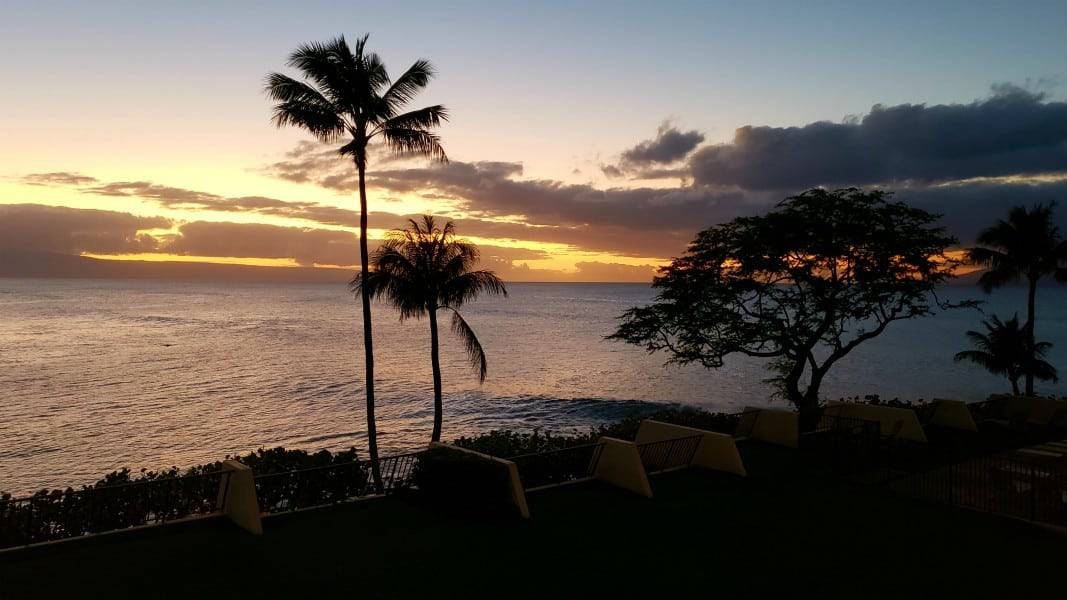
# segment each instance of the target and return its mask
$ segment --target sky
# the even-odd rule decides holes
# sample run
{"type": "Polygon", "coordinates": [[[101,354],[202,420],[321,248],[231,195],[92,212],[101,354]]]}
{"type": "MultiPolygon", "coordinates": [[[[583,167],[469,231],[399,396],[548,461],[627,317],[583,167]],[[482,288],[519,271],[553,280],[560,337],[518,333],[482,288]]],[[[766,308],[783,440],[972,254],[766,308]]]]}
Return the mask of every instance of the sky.
{"type": "Polygon", "coordinates": [[[395,76],[418,58],[430,58],[439,74],[411,107],[445,103],[452,116],[440,132],[451,162],[437,165],[374,153],[368,170],[372,242],[411,216],[426,213],[455,219],[458,233],[481,245],[485,261],[508,280],[648,281],[655,267],[682,253],[697,231],[740,215],[755,214],[810,186],[859,186],[894,190],[898,199],[944,214],[944,223],[965,244],[1012,205],[1067,199],[1067,2],[780,2],[567,3],[143,2],[53,3],[0,1],[0,78],[0,247],[117,259],[205,261],[282,266],[352,266],[358,261],[353,168],[298,130],[274,128],[262,83],[269,72],[286,70],[286,56],[301,43],[370,34],[370,44],[395,76]]]}

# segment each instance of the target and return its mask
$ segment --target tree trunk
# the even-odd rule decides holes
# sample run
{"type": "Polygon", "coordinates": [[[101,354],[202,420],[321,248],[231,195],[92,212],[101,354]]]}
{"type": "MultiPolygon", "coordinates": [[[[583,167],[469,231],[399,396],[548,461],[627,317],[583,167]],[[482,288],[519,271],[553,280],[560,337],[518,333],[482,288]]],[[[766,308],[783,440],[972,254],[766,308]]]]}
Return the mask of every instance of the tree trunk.
{"type": "MultiPolygon", "coordinates": [[[[369,454],[374,484],[380,493],[383,489],[377,444],[376,429],[374,387],[374,365],[372,324],[369,292],[366,285],[360,285],[361,294],[363,333],[365,356],[365,381],[367,426],[369,454]]],[[[369,257],[367,237],[368,217],[365,181],[365,165],[357,163],[359,182],[360,208],[360,242],[361,275],[363,282],[367,280],[369,267],[369,257]]]]}
{"type": "Polygon", "coordinates": [[[819,399],[819,392],[823,373],[817,370],[812,373],[810,382],[807,389],[803,395],[799,408],[800,414],[800,423],[802,431],[810,431],[815,430],[818,424],[820,414],[819,399]]]}
{"type": "Polygon", "coordinates": [[[434,307],[429,310],[429,317],[431,332],[431,362],[433,375],[434,395],[434,417],[431,441],[435,442],[439,442],[441,438],[442,424],[443,417],[441,373],[439,359],[439,344],[436,311],[438,310],[434,307]]]}
{"type": "Polygon", "coordinates": [[[1025,392],[1027,396],[1034,396],[1034,377],[1032,372],[1032,362],[1035,357],[1033,356],[1035,345],[1035,313],[1037,278],[1030,276],[1029,282],[1026,332],[1026,337],[1028,346],[1027,351],[1030,356],[1031,364],[1027,366],[1027,371],[1025,375],[1025,392]]]}
{"type": "Polygon", "coordinates": [[[799,382],[805,367],[804,359],[796,359],[796,362],[784,379],[784,385],[787,397],[798,411],[799,426],[801,432],[814,430],[817,426],[818,418],[817,385],[816,389],[816,400],[812,405],[808,393],[801,392],[799,388],[799,382]]]}
{"type": "Polygon", "coordinates": [[[1019,388],[1018,384],[1017,377],[1009,378],[1012,387],[1012,391],[1014,396],[1019,396],[1019,388]]]}

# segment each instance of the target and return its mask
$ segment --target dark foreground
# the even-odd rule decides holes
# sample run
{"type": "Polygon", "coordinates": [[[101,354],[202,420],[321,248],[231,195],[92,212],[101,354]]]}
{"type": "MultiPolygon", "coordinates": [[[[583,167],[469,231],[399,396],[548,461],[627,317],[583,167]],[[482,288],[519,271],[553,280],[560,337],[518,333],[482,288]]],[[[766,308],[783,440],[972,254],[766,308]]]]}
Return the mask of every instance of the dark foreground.
{"type": "Polygon", "coordinates": [[[884,490],[852,486],[806,475],[791,468],[787,454],[751,446],[744,451],[751,475],[747,480],[693,469],[653,477],[653,501],[595,484],[581,484],[530,494],[531,522],[446,514],[403,497],[375,500],[269,519],[264,537],[247,535],[221,520],[173,526],[0,555],[0,598],[104,597],[259,598],[341,595],[345,597],[576,597],[580,596],[669,597],[692,594],[723,598],[775,597],[1046,598],[1062,595],[1062,565],[1067,553],[1067,538],[1018,521],[890,497],[884,490]]]}

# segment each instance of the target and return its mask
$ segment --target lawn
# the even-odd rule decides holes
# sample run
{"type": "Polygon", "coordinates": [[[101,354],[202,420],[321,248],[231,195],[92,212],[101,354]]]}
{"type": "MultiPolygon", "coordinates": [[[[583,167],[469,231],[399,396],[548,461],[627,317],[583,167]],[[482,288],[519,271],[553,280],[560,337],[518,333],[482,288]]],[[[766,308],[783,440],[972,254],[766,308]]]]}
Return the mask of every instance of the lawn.
{"type": "Polygon", "coordinates": [[[751,475],[747,480],[693,469],[653,477],[654,499],[648,500],[596,484],[581,484],[530,494],[531,522],[439,513],[411,498],[372,500],[266,520],[264,537],[247,535],[220,519],[57,545],[0,557],[0,598],[105,597],[304,597],[338,593],[350,597],[477,597],[672,596],[692,593],[710,597],[909,597],[1054,597],[1067,547],[1067,539],[1030,525],[998,517],[890,497],[881,489],[852,486],[813,476],[792,465],[788,454],[753,446],[744,451],[751,475]]]}

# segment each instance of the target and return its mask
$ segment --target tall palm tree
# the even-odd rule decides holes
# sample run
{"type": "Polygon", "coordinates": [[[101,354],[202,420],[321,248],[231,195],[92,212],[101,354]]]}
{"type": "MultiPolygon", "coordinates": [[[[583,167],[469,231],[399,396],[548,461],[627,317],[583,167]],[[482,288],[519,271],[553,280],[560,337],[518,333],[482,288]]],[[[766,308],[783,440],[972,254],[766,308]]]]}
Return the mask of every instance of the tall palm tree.
{"type": "MultiPolygon", "coordinates": [[[[1051,275],[1058,281],[1067,281],[1067,245],[1052,219],[1054,204],[1044,205],[1039,204],[1030,209],[1020,206],[1010,209],[1007,220],[1000,220],[996,224],[980,233],[977,240],[979,246],[968,250],[968,260],[987,269],[980,277],[979,284],[986,293],[1013,281],[1024,280],[1028,283],[1027,321],[1024,327],[1027,343],[1033,349],[1035,345],[1035,309],[1037,284],[1043,277],[1051,275]]],[[[1027,373],[1025,391],[1027,395],[1034,395],[1034,374],[1027,373]]]]}
{"type": "Polygon", "coordinates": [[[454,224],[450,221],[439,229],[432,216],[424,216],[421,224],[413,219],[408,229],[393,231],[372,257],[373,270],[359,274],[351,283],[352,288],[375,298],[383,298],[399,311],[400,319],[429,317],[431,339],[431,360],[434,390],[434,420],[431,441],[440,441],[442,425],[442,393],[437,316],[439,310],[449,310],[452,314],[451,329],[464,343],[469,360],[482,383],[487,376],[487,363],[484,351],[477,337],[458,309],[483,293],[507,295],[504,283],[490,270],[472,270],[479,259],[479,252],[474,245],[455,238],[454,224]]]}
{"type": "Polygon", "coordinates": [[[1039,342],[1031,344],[1025,327],[1021,328],[1017,315],[1003,322],[994,315],[990,321],[982,321],[987,332],[967,331],[967,335],[975,349],[957,353],[953,359],[957,362],[968,361],[981,366],[993,374],[1006,376],[1011,383],[1013,394],[1019,395],[1018,380],[1020,376],[1028,376],[1043,380],[1058,381],[1057,372],[1054,367],[1043,359],[1045,353],[1052,345],[1047,342],[1039,342]]]}
{"type": "MultiPolygon", "coordinates": [[[[368,144],[377,138],[395,153],[419,155],[444,162],[448,159],[438,136],[432,130],[448,119],[446,108],[438,104],[402,113],[403,109],[436,73],[428,60],[418,60],[393,82],[378,55],[365,49],[368,36],[364,35],[351,50],[343,36],[327,42],[301,45],[291,54],[287,64],[301,72],[303,81],[276,72],[267,76],[266,93],[274,103],[273,120],[277,127],[294,126],[305,129],[323,143],[342,144],[338,150],[341,156],[351,157],[357,170],[360,207],[360,273],[366,278],[369,261],[367,238],[368,216],[365,177],[368,164],[368,144]]],[[[365,351],[365,380],[369,449],[375,485],[381,486],[375,423],[373,338],[369,294],[362,293],[363,338],[365,351]]]]}

